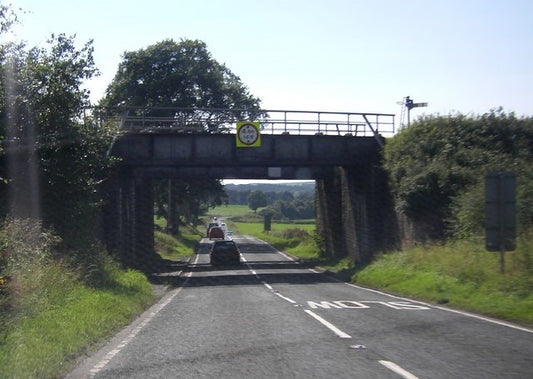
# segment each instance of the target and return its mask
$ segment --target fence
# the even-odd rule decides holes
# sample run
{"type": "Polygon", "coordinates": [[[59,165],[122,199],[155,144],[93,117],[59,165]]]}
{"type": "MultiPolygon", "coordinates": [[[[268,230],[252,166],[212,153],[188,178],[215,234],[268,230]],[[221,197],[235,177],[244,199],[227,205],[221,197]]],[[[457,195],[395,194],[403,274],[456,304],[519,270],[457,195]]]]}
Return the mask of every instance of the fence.
{"type": "Polygon", "coordinates": [[[275,110],[218,109],[200,108],[173,108],[159,107],[147,108],[125,107],[123,108],[101,108],[95,109],[95,113],[101,121],[110,121],[118,123],[121,131],[142,133],[152,132],[197,133],[236,133],[236,121],[251,121],[260,123],[262,134],[293,134],[297,135],[308,134],[337,135],[372,136],[379,134],[395,134],[394,114],[317,111],[275,110]]]}

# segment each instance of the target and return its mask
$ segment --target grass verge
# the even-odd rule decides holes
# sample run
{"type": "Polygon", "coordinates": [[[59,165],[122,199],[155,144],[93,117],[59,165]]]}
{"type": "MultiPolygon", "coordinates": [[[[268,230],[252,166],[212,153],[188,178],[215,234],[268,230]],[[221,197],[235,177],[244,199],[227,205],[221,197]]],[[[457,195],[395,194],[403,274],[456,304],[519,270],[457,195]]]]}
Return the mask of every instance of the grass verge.
{"type": "Polygon", "coordinates": [[[499,318],[522,323],[533,326],[533,302],[532,249],[531,240],[524,239],[515,252],[506,252],[506,270],[504,274],[499,273],[499,259],[498,254],[487,252],[479,241],[456,241],[441,245],[426,247],[414,247],[401,252],[396,252],[382,255],[369,265],[357,271],[352,278],[353,282],[381,289],[394,293],[440,304],[447,304],[455,308],[472,311],[499,318]]]}
{"type": "Polygon", "coordinates": [[[201,238],[198,234],[183,233],[176,237],[161,231],[154,231],[155,248],[157,253],[164,259],[177,261],[178,260],[185,261],[195,254],[195,248],[201,238]]]}
{"type": "Polygon", "coordinates": [[[151,285],[143,274],[132,270],[121,271],[115,263],[107,261],[104,274],[107,279],[98,287],[88,286],[69,268],[59,263],[51,263],[34,270],[30,279],[18,276],[16,285],[19,291],[25,291],[13,303],[14,310],[8,315],[3,314],[2,318],[4,323],[0,337],[0,377],[7,378],[60,377],[73,367],[76,357],[86,353],[88,348],[128,323],[154,301],[151,285]]]}
{"type": "Polygon", "coordinates": [[[154,221],[157,227],[154,233],[155,251],[164,259],[176,261],[186,261],[195,254],[197,245],[201,238],[201,233],[188,227],[182,227],[179,236],[175,236],[165,232],[166,222],[163,218],[155,218],[154,221]]]}
{"type": "Polygon", "coordinates": [[[268,232],[263,232],[263,223],[251,223],[235,222],[236,233],[252,235],[265,241],[280,250],[296,256],[305,260],[309,260],[318,259],[320,251],[316,245],[313,236],[315,226],[311,224],[296,224],[272,223],[271,228],[272,230],[268,232]]]}

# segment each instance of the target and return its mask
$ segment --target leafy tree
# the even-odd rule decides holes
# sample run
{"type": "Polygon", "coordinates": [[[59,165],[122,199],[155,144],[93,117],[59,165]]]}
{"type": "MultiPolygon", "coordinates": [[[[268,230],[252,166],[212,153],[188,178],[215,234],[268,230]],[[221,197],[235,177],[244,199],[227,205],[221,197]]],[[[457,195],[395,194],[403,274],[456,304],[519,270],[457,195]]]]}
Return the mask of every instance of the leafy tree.
{"type": "Polygon", "coordinates": [[[253,210],[254,212],[255,213],[259,207],[265,207],[267,204],[267,200],[266,195],[261,191],[257,190],[251,192],[248,198],[248,204],[249,208],[253,210]]]}
{"type": "Polygon", "coordinates": [[[280,194],[279,199],[286,202],[290,202],[294,200],[294,196],[291,192],[287,191],[285,191],[280,194]]]}
{"type": "Polygon", "coordinates": [[[389,174],[398,210],[401,214],[405,215],[415,228],[415,237],[419,239],[439,239],[454,233],[462,235],[481,231],[483,222],[483,186],[485,173],[489,171],[515,171],[519,177],[519,217],[523,225],[531,223],[532,209],[530,200],[532,180],[530,171],[533,153],[533,121],[530,117],[520,119],[511,114],[506,114],[499,108],[481,116],[469,117],[461,114],[446,116],[425,116],[387,142],[384,153],[384,164],[389,174]]]}
{"type": "Polygon", "coordinates": [[[167,219],[167,231],[173,234],[178,234],[180,223],[186,223],[196,225],[200,215],[205,213],[209,208],[227,203],[227,196],[222,188],[222,184],[218,181],[214,182],[203,178],[193,178],[186,181],[162,180],[155,183],[155,206],[156,214],[167,219]],[[180,221],[180,214],[184,220],[180,221]]]}
{"type": "Polygon", "coordinates": [[[131,52],[125,52],[116,74],[100,104],[106,107],[141,107],[148,110],[150,115],[159,116],[175,116],[175,110],[159,108],[162,107],[189,108],[192,120],[196,112],[192,109],[220,109],[216,112],[201,112],[202,119],[211,119],[213,125],[205,125],[207,131],[211,127],[218,128],[217,118],[221,117],[226,121],[251,118],[258,113],[260,102],[258,98],[253,97],[237,76],[224,65],[217,62],[208,51],[205,43],[197,40],[182,40],[178,43],[171,39],[167,39],[143,49],[131,52]],[[220,112],[224,108],[228,112],[220,112]]]}
{"type": "MultiPolygon", "coordinates": [[[[205,132],[222,132],[221,123],[251,118],[260,111],[260,103],[228,68],[214,59],[208,51],[205,43],[197,40],[183,40],[176,42],[170,38],[137,51],[125,52],[116,74],[100,104],[120,112],[122,107],[142,107],[145,115],[173,117],[178,121],[185,119],[189,121],[202,120],[205,132]],[[214,108],[224,109],[228,111],[210,112],[214,108]],[[176,107],[188,109],[177,112],[176,107]]],[[[173,180],[169,186],[168,181],[155,184],[156,202],[159,213],[166,216],[175,230],[178,225],[178,214],[182,216],[185,222],[192,222],[208,207],[223,201],[225,195],[219,181],[212,178],[199,178],[182,182],[173,180]]]]}
{"type": "Polygon", "coordinates": [[[67,244],[88,233],[79,233],[94,224],[93,216],[98,204],[96,189],[97,182],[103,175],[105,154],[111,135],[83,114],[89,104],[89,91],[82,88],[83,82],[97,74],[92,55],[92,41],[87,42],[81,49],[76,48],[74,38],[62,34],[51,36],[46,47],[26,50],[24,44],[10,45],[2,56],[1,68],[7,79],[2,86],[1,133],[6,139],[9,149],[6,160],[2,161],[2,176],[8,184],[1,188],[3,203],[7,204],[7,192],[10,192],[11,213],[18,216],[42,217],[46,227],[51,227],[59,233],[67,244]]]}

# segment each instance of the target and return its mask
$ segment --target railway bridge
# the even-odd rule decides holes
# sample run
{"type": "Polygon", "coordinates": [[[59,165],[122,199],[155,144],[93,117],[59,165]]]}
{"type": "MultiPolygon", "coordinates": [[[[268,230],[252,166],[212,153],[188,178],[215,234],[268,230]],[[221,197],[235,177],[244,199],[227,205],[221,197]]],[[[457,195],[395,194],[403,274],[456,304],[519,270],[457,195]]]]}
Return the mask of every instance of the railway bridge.
{"type": "Polygon", "coordinates": [[[108,117],[110,121],[120,123],[120,132],[108,153],[120,160],[115,174],[109,181],[105,220],[106,242],[111,249],[119,252],[126,261],[138,262],[154,253],[153,208],[152,180],[157,179],[186,180],[193,177],[206,177],[222,179],[312,179],[316,181],[317,230],[324,242],[326,252],[334,256],[349,256],[356,262],[367,262],[376,252],[388,249],[397,244],[397,226],[386,177],[380,166],[380,156],[384,141],[383,134],[394,134],[394,116],[389,114],[271,110],[185,109],[175,108],[124,108],[108,117]]]}

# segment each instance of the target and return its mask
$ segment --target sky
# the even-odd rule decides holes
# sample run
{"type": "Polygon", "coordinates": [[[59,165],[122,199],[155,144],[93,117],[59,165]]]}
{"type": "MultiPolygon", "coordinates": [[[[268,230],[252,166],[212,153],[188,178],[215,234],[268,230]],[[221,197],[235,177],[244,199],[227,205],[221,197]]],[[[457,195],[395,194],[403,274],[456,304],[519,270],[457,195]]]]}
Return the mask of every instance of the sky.
{"type": "Polygon", "coordinates": [[[26,41],[29,46],[45,46],[50,33],[75,35],[80,47],[89,40],[93,40],[95,62],[102,75],[87,83],[93,102],[99,101],[114,76],[124,52],[140,50],[165,39],[198,39],[204,42],[215,60],[226,65],[261,102],[263,109],[391,113],[397,115],[396,124],[400,122],[401,102],[407,95],[416,102],[428,102],[428,107],[412,109],[411,121],[424,114],[482,114],[498,107],[521,116],[533,116],[533,0],[411,0],[407,1],[379,0],[155,0],[148,1],[116,0],[1,0],[23,10],[17,11],[21,23],[13,31],[15,39],[26,41]]]}

